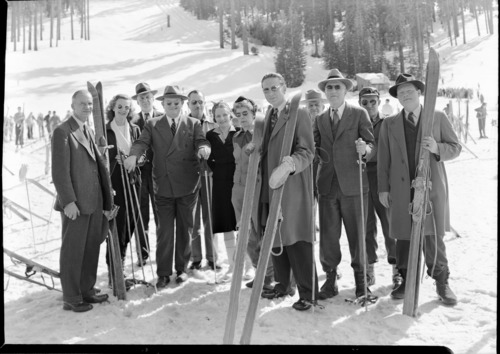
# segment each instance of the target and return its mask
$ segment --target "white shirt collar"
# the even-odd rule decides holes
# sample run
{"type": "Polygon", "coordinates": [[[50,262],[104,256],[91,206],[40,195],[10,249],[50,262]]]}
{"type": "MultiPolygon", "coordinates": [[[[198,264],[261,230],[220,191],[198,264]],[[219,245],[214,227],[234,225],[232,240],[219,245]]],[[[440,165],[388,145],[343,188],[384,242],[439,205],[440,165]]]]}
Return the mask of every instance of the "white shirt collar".
{"type": "MultiPolygon", "coordinates": [[[[422,109],[421,105],[417,105],[419,106],[413,111],[411,112],[414,114],[415,118],[415,123],[418,123],[420,115],[421,109],[422,109]]],[[[406,117],[408,117],[410,112],[405,109],[404,108],[405,116],[406,117]]]]}

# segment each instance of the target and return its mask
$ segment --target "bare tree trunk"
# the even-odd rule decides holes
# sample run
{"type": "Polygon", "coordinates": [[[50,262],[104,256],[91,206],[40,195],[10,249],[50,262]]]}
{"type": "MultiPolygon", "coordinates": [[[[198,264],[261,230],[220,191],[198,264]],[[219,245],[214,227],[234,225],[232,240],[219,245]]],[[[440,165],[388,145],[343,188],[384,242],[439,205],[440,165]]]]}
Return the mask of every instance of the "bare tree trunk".
{"type": "Polygon", "coordinates": [[[424,62],[423,43],[420,19],[420,10],[418,5],[418,1],[416,2],[415,3],[416,14],[417,36],[417,51],[419,67],[419,73],[423,73],[424,62]]]}
{"type": "Polygon", "coordinates": [[[26,37],[25,22],[25,18],[26,12],[25,3],[21,3],[20,5],[22,10],[21,12],[22,20],[23,39],[23,53],[25,53],[26,49],[26,37]]]}
{"type": "Polygon", "coordinates": [[[462,22],[463,40],[463,44],[466,44],[466,39],[465,22],[465,18],[464,13],[465,9],[464,0],[459,0],[461,1],[460,5],[461,9],[461,18],[462,22]]]}
{"type": "Polygon", "coordinates": [[[90,40],[90,15],[89,11],[90,5],[90,0],[87,0],[87,4],[86,8],[87,12],[86,21],[87,19],[87,40],[90,40]]]}
{"type": "Polygon", "coordinates": [[[446,11],[445,9],[446,15],[446,19],[448,31],[448,33],[450,40],[450,46],[453,46],[453,41],[451,28],[450,21],[450,12],[448,2],[448,0],[446,0],[446,11]]]}
{"type": "Polygon", "coordinates": [[[219,6],[218,10],[219,16],[219,25],[220,43],[220,47],[221,49],[224,48],[224,22],[223,24],[224,18],[224,10],[223,5],[224,1],[223,0],[219,0],[219,6]]]}
{"type": "Polygon", "coordinates": [[[62,12],[61,0],[57,0],[57,36],[57,40],[56,44],[61,38],[61,10],[62,12]]]}
{"type": "Polygon", "coordinates": [[[476,24],[477,28],[478,36],[482,36],[481,35],[480,29],[478,16],[477,9],[477,5],[475,1],[476,0],[472,0],[472,4],[471,6],[473,10],[474,18],[475,16],[476,24]]]}
{"type": "Polygon", "coordinates": [[[20,42],[21,38],[21,27],[22,19],[21,21],[22,11],[21,7],[22,3],[20,2],[19,2],[16,7],[17,19],[16,24],[17,22],[17,42],[20,42]]]}
{"type": "Polygon", "coordinates": [[[44,40],[43,39],[43,15],[44,11],[43,8],[43,4],[42,7],[40,10],[40,41],[44,40]]]}
{"type": "Polygon", "coordinates": [[[318,38],[316,18],[316,0],[313,0],[312,3],[312,9],[314,25],[313,26],[313,34],[314,48],[315,48],[313,56],[315,57],[319,57],[318,38]]]}
{"type": "Polygon", "coordinates": [[[74,24],[73,20],[74,8],[74,0],[69,0],[70,2],[70,13],[71,31],[71,40],[74,40],[74,24]]]}
{"type": "Polygon", "coordinates": [[[483,10],[485,18],[486,29],[486,33],[490,33],[489,22],[489,18],[487,12],[487,4],[486,6],[488,0],[484,0],[483,3],[483,10]]]}
{"type": "Polygon", "coordinates": [[[53,2],[56,0],[49,0],[50,2],[50,47],[52,47],[53,33],[54,22],[53,13],[53,2]]]}
{"type": "Polygon", "coordinates": [[[32,5],[31,1],[29,2],[27,2],[25,8],[26,9],[26,13],[29,17],[28,26],[29,30],[28,31],[29,34],[28,39],[28,50],[32,50],[31,41],[32,43],[32,5]]]}
{"type": "Polygon", "coordinates": [[[80,0],[80,4],[81,8],[80,15],[81,33],[81,39],[84,39],[84,26],[85,22],[84,18],[85,8],[85,1],[87,0],[80,0]]]}
{"type": "Polygon", "coordinates": [[[246,3],[244,3],[244,15],[242,19],[241,20],[242,32],[243,50],[243,54],[245,55],[249,55],[249,45],[248,41],[247,24],[246,5],[246,3]]]}
{"type": "Polygon", "coordinates": [[[404,55],[403,46],[401,40],[398,43],[398,47],[400,63],[400,73],[404,73],[405,71],[404,55]]]}
{"type": "Polygon", "coordinates": [[[456,43],[456,38],[459,37],[459,29],[457,15],[457,9],[456,2],[455,0],[451,0],[451,12],[453,20],[454,33],[455,37],[455,41],[456,43]]]}
{"type": "Polygon", "coordinates": [[[15,2],[10,2],[12,11],[12,15],[11,34],[11,40],[13,43],[13,47],[14,53],[17,49],[17,40],[16,31],[18,19],[17,18],[18,14],[17,7],[19,4],[15,2]]]}
{"type": "Polygon", "coordinates": [[[33,1],[32,4],[33,13],[34,21],[34,27],[33,25],[34,31],[33,41],[34,43],[34,51],[36,51],[38,50],[37,43],[37,20],[38,12],[37,14],[38,6],[38,5],[36,1],[33,1]]]}
{"type": "Polygon", "coordinates": [[[231,49],[237,49],[235,37],[236,25],[235,6],[234,1],[236,0],[230,0],[231,16],[231,49]]]}

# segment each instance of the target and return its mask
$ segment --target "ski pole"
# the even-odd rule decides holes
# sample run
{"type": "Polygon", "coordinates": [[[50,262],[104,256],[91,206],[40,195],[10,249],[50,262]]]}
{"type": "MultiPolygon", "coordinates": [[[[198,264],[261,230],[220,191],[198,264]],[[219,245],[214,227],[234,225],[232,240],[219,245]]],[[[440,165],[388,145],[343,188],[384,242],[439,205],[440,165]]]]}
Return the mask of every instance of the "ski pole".
{"type": "MultiPolygon", "coordinates": [[[[363,260],[363,266],[364,288],[364,295],[366,303],[365,310],[368,311],[368,306],[369,300],[368,302],[367,279],[367,269],[366,265],[367,261],[366,251],[365,228],[364,205],[363,180],[362,176],[363,172],[363,167],[364,163],[362,160],[362,153],[358,152],[359,179],[360,191],[361,218],[361,240],[363,260]]],[[[361,141],[360,137],[357,142],[361,141]]]]}
{"type": "Polygon", "coordinates": [[[215,237],[213,234],[212,224],[211,205],[211,201],[209,187],[208,169],[208,165],[206,160],[202,158],[201,161],[201,167],[203,172],[203,176],[205,181],[205,186],[204,191],[206,202],[207,216],[209,227],[209,233],[211,237],[211,241],[212,253],[214,256],[213,260],[214,270],[214,281],[217,285],[217,266],[215,256],[215,251],[214,247],[215,237]]]}
{"type": "Polygon", "coordinates": [[[27,164],[22,164],[19,173],[19,177],[20,181],[25,183],[26,191],[27,195],[29,212],[32,231],[33,242],[33,246],[36,254],[37,251],[36,248],[36,243],[34,231],[33,219],[31,210],[31,206],[29,194],[28,181],[26,180],[27,168],[28,168],[27,164]]]}
{"type": "Polygon", "coordinates": [[[132,276],[134,287],[135,288],[136,283],[135,278],[135,274],[133,254],[131,239],[131,233],[129,213],[130,209],[128,203],[129,194],[127,194],[127,188],[128,184],[126,185],[124,177],[124,169],[122,157],[123,154],[121,150],[118,149],[118,152],[120,161],[119,166],[120,164],[120,172],[123,190],[125,203],[125,211],[126,223],[128,238],[130,245],[132,276]]]}

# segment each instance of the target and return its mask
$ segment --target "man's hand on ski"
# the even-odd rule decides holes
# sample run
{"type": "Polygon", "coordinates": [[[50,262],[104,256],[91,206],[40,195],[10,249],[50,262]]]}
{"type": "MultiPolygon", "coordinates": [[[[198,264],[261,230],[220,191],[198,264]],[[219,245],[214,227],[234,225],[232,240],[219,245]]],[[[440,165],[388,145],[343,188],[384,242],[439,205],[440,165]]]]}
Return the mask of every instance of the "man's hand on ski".
{"type": "Polygon", "coordinates": [[[385,208],[389,208],[392,202],[390,197],[389,192],[379,192],[379,199],[381,203],[385,208]]]}
{"type": "Polygon", "coordinates": [[[123,163],[126,170],[129,172],[133,171],[135,169],[137,161],[137,157],[133,155],[132,155],[125,159],[123,163]]]}
{"type": "Polygon", "coordinates": [[[422,147],[427,150],[434,154],[438,155],[439,151],[437,143],[434,139],[435,138],[428,136],[430,137],[425,137],[422,141],[422,147]]]}
{"type": "Polygon", "coordinates": [[[272,173],[269,180],[269,185],[271,189],[276,189],[280,187],[285,183],[287,178],[291,173],[295,172],[295,164],[291,156],[284,156],[280,165],[275,168],[272,173]]]}
{"type": "Polygon", "coordinates": [[[74,220],[80,215],[80,211],[75,202],[71,202],[64,207],[64,213],[69,219],[74,220]]]}

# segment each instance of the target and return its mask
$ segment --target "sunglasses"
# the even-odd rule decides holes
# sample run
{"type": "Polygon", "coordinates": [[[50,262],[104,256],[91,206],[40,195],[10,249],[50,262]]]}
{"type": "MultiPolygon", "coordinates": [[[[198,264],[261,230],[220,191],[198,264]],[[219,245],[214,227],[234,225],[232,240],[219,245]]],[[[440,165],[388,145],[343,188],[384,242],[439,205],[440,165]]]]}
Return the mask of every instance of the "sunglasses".
{"type": "Polygon", "coordinates": [[[200,100],[195,100],[191,101],[191,103],[192,105],[196,105],[197,103],[201,105],[204,104],[204,101],[200,100]]]}
{"type": "Polygon", "coordinates": [[[371,100],[362,100],[361,104],[364,106],[368,105],[369,102],[372,106],[373,105],[377,103],[377,101],[373,99],[371,100]]]}
{"type": "Polygon", "coordinates": [[[338,85],[333,85],[329,84],[331,85],[327,85],[326,84],[325,89],[332,90],[332,89],[339,90],[343,87],[342,86],[337,84],[338,85]]]}
{"type": "Polygon", "coordinates": [[[264,88],[263,90],[264,94],[267,94],[272,91],[273,92],[279,91],[277,90],[282,86],[281,84],[276,86],[272,86],[269,88],[264,88]]]}

